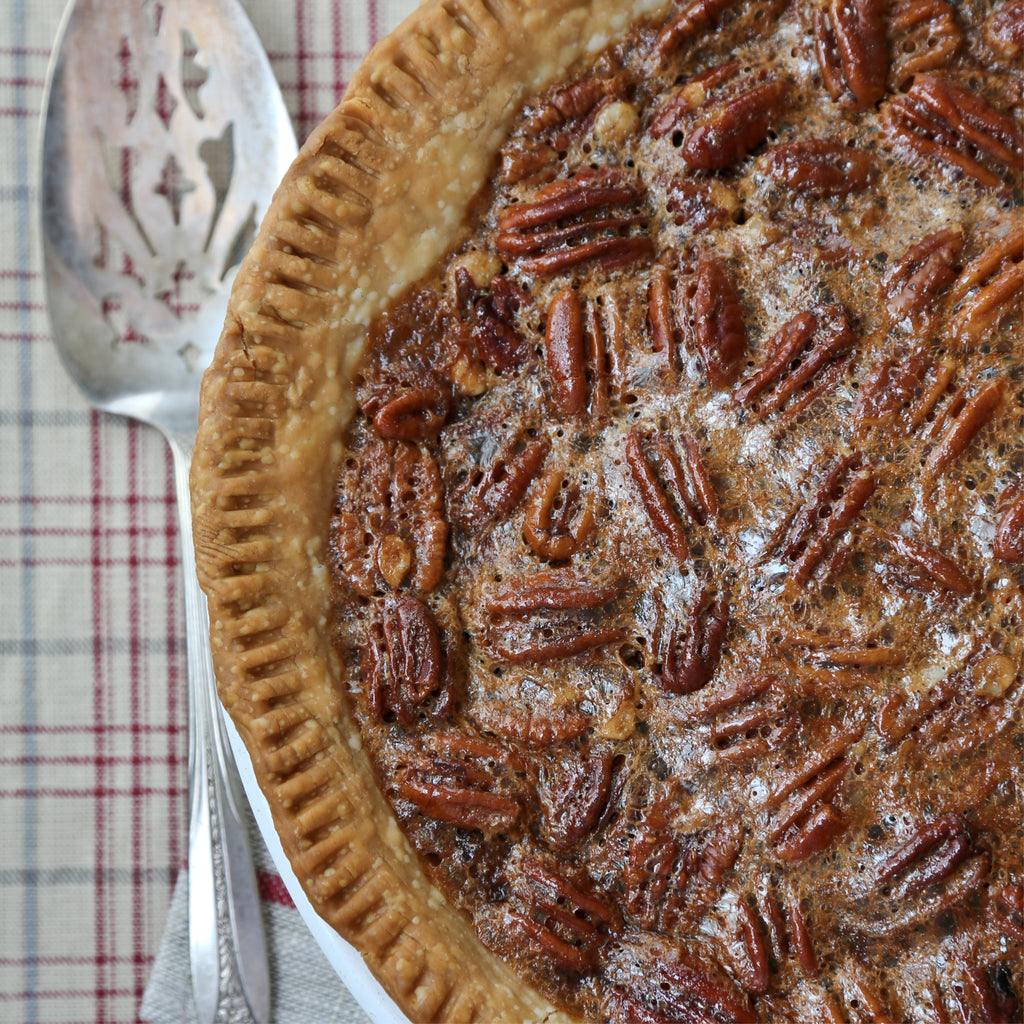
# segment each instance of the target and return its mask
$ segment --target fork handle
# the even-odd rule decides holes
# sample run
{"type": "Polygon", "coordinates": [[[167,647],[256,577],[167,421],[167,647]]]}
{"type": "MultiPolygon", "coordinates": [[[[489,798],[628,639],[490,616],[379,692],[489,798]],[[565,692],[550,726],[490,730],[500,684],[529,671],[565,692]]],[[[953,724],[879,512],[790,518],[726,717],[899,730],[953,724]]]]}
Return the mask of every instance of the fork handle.
{"type": "Polygon", "coordinates": [[[197,581],[188,482],[192,445],[169,436],[174,464],[185,596],[189,723],[189,787],[190,821],[188,856],[188,913],[193,992],[199,1024],[256,1022],[261,1024],[269,1019],[269,974],[259,894],[242,808],[244,801],[220,709],[209,643],[209,621],[206,601],[197,581]]]}

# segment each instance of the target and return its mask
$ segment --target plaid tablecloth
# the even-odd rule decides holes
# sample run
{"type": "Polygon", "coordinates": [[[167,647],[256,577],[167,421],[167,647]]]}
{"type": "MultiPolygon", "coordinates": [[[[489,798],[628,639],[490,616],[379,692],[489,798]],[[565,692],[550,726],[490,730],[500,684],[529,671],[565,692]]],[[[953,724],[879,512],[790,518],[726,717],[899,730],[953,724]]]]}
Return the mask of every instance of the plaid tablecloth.
{"type": "MultiPolygon", "coordinates": [[[[182,972],[180,898],[169,918],[172,894],[185,866],[187,818],[185,665],[182,598],[171,463],[163,441],[155,431],[91,411],[68,380],[53,348],[45,306],[37,223],[39,114],[46,72],[63,5],[62,0],[4,0],[0,5],[0,628],[0,1021],[136,1021],[166,931],[160,991],[146,1006],[174,1020],[189,982],[182,972]]],[[[300,142],[338,100],[345,82],[370,45],[414,6],[412,0],[242,0],[273,61],[300,142]]],[[[258,852],[272,951],[282,957],[298,942],[304,992],[323,995],[301,1007],[306,1021],[357,1019],[302,926],[263,851],[258,852]]],[[[287,1019],[278,1004],[274,1020],[287,1019]]]]}

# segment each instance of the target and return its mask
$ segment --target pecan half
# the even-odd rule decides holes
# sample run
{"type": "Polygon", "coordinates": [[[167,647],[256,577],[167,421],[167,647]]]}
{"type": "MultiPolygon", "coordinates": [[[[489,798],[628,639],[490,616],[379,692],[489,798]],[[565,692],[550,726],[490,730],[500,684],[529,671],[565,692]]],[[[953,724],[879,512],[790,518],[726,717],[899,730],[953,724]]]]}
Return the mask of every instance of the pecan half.
{"type": "Polygon", "coordinates": [[[931,476],[940,476],[963,453],[977,434],[992,418],[1002,403],[1004,396],[1004,386],[1002,380],[996,379],[981,388],[960,408],[943,436],[931,451],[925,463],[925,472],[931,476]]]}
{"type": "Polygon", "coordinates": [[[684,923],[696,923],[722,895],[725,877],[736,862],[742,842],[742,828],[733,823],[724,823],[712,830],[679,835],[671,826],[672,801],[658,800],[644,809],[641,821],[636,824],[627,821],[628,842],[623,861],[622,883],[625,891],[624,905],[630,918],[644,928],[670,934],[684,923]]]}
{"type": "Polygon", "coordinates": [[[876,869],[876,882],[879,886],[891,883],[900,875],[900,880],[893,894],[898,900],[913,896],[949,878],[960,864],[973,857],[990,858],[989,853],[977,846],[963,815],[951,813],[919,825],[909,839],[897,850],[881,862],[876,869]]]}
{"type": "Polygon", "coordinates": [[[551,141],[554,149],[566,149],[572,138],[581,134],[590,126],[601,108],[624,94],[625,84],[621,76],[602,77],[593,75],[559,88],[544,97],[523,122],[522,131],[526,137],[534,139],[545,137],[551,141]]]}
{"type": "Polygon", "coordinates": [[[594,377],[591,383],[591,415],[600,420],[607,412],[608,403],[622,394],[629,365],[629,348],[626,310],[622,296],[612,288],[598,289],[596,306],[590,306],[590,334],[593,344],[591,351],[591,364],[594,377]]]}
{"type": "Polygon", "coordinates": [[[779,748],[795,731],[799,723],[786,705],[785,695],[776,676],[765,674],[749,678],[744,677],[732,680],[712,691],[706,689],[699,692],[693,711],[697,717],[709,723],[711,741],[717,758],[732,763],[749,762],[779,748]]]}
{"type": "Polygon", "coordinates": [[[448,527],[443,515],[443,490],[437,466],[429,452],[403,441],[370,441],[362,449],[352,452],[341,470],[338,489],[338,502],[332,523],[332,548],[345,577],[357,593],[367,598],[383,588],[397,589],[404,583],[425,594],[437,587],[443,573],[448,527]]]}
{"type": "Polygon", "coordinates": [[[632,481],[637,491],[653,532],[676,562],[681,565],[689,559],[690,549],[682,523],[680,510],[686,507],[684,472],[676,454],[663,437],[645,439],[639,427],[633,427],[626,438],[626,455],[632,481]],[[648,455],[654,455],[659,464],[657,470],[648,455]]]}
{"type": "Polygon", "coordinates": [[[558,172],[558,150],[551,143],[526,137],[522,139],[513,139],[502,148],[500,155],[501,161],[497,174],[497,180],[504,186],[511,186],[528,181],[550,181],[558,172]]]}
{"type": "Polygon", "coordinates": [[[509,207],[499,217],[493,242],[504,256],[516,258],[520,268],[527,273],[545,275],[560,272],[584,262],[594,261],[608,271],[628,265],[653,253],[653,243],[648,235],[623,233],[634,227],[646,228],[648,216],[643,208],[644,196],[632,177],[622,168],[607,167],[600,169],[585,169],[568,179],[558,181],[541,189],[532,199],[509,207]]]}
{"type": "Polygon", "coordinates": [[[1024,564],[1024,489],[1021,489],[1014,499],[1007,505],[998,522],[993,543],[993,552],[998,559],[1009,564],[1024,564]]]}
{"type": "Polygon", "coordinates": [[[673,15],[659,31],[651,48],[650,54],[656,64],[661,64],[685,42],[716,27],[724,12],[737,4],[737,0],[693,0],[680,11],[673,15]]]}
{"type": "Polygon", "coordinates": [[[883,5],[879,0],[830,0],[826,10],[815,11],[813,22],[816,54],[824,82],[832,99],[854,110],[863,110],[871,106],[884,95],[889,63],[883,5]]]}
{"type": "Polygon", "coordinates": [[[882,107],[882,119],[886,130],[892,139],[915,154],[936,162],[952,170],[958,176],[965,175],[988,187],[1000,187],[1006,174],[1019,175],[1024,131],[1013,116],[995,107],[982,97],[936,75],[928,73],[917,76],[907,93],[890,99],[882,107]]]}
{"type": "Polygon", "coordinates": [[[997,222],[989,239],[985,241],[983,250],[963,268],[950,290],[949,301],[953,308],[960,306],[967,298],[985,289],[1005,269],[1024,260],[1024,226],[1012,223],[997,222]]]}
{"type": "Polygon", "coordinates": [[[958,257],[963,247],[963,234],[960,228],[945,228],[930,234],[910,249],[886,271],[881,280],[886,308],[893,321],[908,318],[913,326],[919,326],[924,316],[935,303],[937,296],[957,279],[958,257]]]}
{"type": "Polygon", "coordinates": [[[891,643],[847,637],[830,633],[821,634],[790,634],[789,640],[795,649],[794,653],[806,666],[799,676],[813,683],[822,682],[831,693],[838,687],[852,687],[864,685],[866,672],[904,664],[903,652],[891,643]]]}
{"type": "Polygon", "coordinates": [[[583,628],[578,623],[564,624],[560,635],[546,626],[545,630],[552,635],[544,635],[539,638],[534,635],[524,635],[513,633],[492,646],[497,657],[511,664],[535,664],[570,658],[600,648],[620,643],[627,638],[627,630],[617,627],[596,626],[583,628]]]}
{"type": "Polygon", "coordinates": [[[930,360],[919,349],[899,356],[889,353],[883,355],[866,377],[853,411],[856,421],[867,426],[891,426],[909,408],[931,365],[930,360]]]}
{"type": "Polygon", "coordinates": [[[675,320],[672,272],[662,262],[653,269],[647,292],[647,324],[653,351],[663,354],[667,365],[672,368],[677,367],[679,344],[678,328],[675,320]]]}
{"type": "Polygon", "coordinates": [[[587,401],[587,377],[584,350],[584,324],[582,307],[576,290],[566,287],[554,296],[548,310],[545,337],[545,347],[548,372],[553,386],[556,403],[563,416],[577,418],[585,412],[587,401]]]}
{"type": "Polygon", "coordinates": [[[390,712],[406,727],[413,727],[424,715],[431,720],[441,720],[454,708],[454,688],[447,672],[437,625],[431,613],[421,601],[409,594],[389,594],[384,602],[382,622],[371,626],[360,659],[360,671],[362,687],[371,714],[378,719],[390,712]]]}
{"type": "Polygon", "coordinates": [[[964,596],[975,592],[975,585],[952,560],[930,545],[900,533],[886,534],[885,539],[892,550],[912,564],[917,574],[908,578],[910,584],[931,593],[939,593],[943,590],[964,596]]]}
{"type": "Polygon", "coordinates": [[[700,845],[694,872],[694,882],[704,889],[702,900],[704,907],[709,906],[721,897],[724,877],[734,866],[738,858],[743,842],[745,828],[744,823],[735,820],[721,820],[721,821],[701,836],[700,845]]]}
{"type": "Polygon", "coordinates": [[[551,445],[547,436],[533,437],[528,429],[506,438],[485,466],[455,463],[449,468],[455,471],[455,478],[449,482],[448,493],[450,512],[455,521],[469,529],[477,529],[507,516],[516,509],[540,470],[551,445]]]}
{"type": "Polygon", "coordinates": [[[962,305],[953,320],[953,331],[959,340],[976,344],[998,327],[1001,321],[1013,314],[1019,314],[1024,293],[1024,263],[1018,262],[1009,265],[962,305]]]}
{"type": "Polygon", "coordinates": [[[683,142],[680,152],[687,164],[694,169],[707,171],[724,169],[744,158],[751,150],[764,141],[781,111],[788,91],[786,79],[769,78],[709,109],[683,142]]]}
{"type": "Polygon", "coordinates": [[[626,315],[620,295],[610,287],[598,291],[596,302],[590,304],[587,309],[585,334],[587,367],[589,390],[589,412],[592,419],[599,422],[607,420],[612,403],[621,396],[628,368],[626,315]]]}
{"type": "Polygon", "coordinates": [[[587,487],[584,481],[566,481],[563,469],[551,468],[541,477],[527,502],[523,526],[523,536],[535,554],[550,561],[564,561],[580,551],[588,541],[595,523],[596,494],[594,487],[587,487]]]}
{"type": "Polygon", "coordinates": [[[725,598],[702,592],[695,600],[686,620],[685,627],[679,622],[673,622],[664,637],[660,671],[655,674],[664,691],[675,694],[689,694],[706,686],[714,676],[721,656],[721,651],[729,625],[729,604],[725,598]]]}
{"type": "Polygon", "coordinates": [[[760,160],[764,172],[777,183],[794,191],[816,197],[832,197],[843,196],[866,187],[870,180],[874,161],[867,151],[825,139],[813,139],[779,144],[770,149],[760,160]]]}
{"type": "Polygon", "coordinates": [[[898,651],[889,646],[857,645],[851,642],[809,648],[805,653],[809,660],[841,667],[870,668],[901,664],[904,658],[898,651]]]}
{"type": "Polygon", "coordinates": [[[613,766],[613,751],[608,747],[590,749],[583,757],[572,755],[553,769],[546,771],[541,793],[545,798],[543,833],[549,845],[558,852],[567,852],[577,845],[597,824],[608,800],[611,789],[613,766]]]}
{"type": "Polygon", "coordinates": [[[1012,658],[980,645],[962,670],[952,672],[932,685],[926,693],[909,696],[897,690],[887,696],[876,715],[875,722],[879,734],[892,744],[924,745],[931,757],[954,756],[965,746],[978,744],[998,734],[1013,714],[1012,705],[1002,699],[1020,676],[1012,658]]]}
{"type": "MultiPolygon", "coordinates": [[[[767,879],[758,887],[757,912],[751,905],[747,905],[752,927],[761,931],[761,943],[771,954],[779,966],[793,956],[806,976],[813,977],[818,973],[818,961],[810,938],[809,929],[798,898],[792,890],[788,892],[785,911],[767,879]],[[788,934],[785,918],[788,914],[789,921],[788,934]]],[[[753,962],[756,957],[756,949],[751,949],[749,959],[753,962]]],[[[749,945],[744,934],[744,942],[749,945]]]]}
{"type": "Polygon", "coordinates": [[[855,471],[863,465],[863,456],[856,452],[836,459],[814,492],[795,510],[786,523],[788,529],[781,544],[772,546],[785,558],[794,558],[800,553],[819,521],[826,517],[831,504],[841,492],[844,481],[855,471]]]}
{"type": "Polygon", "coordinates": [[[739,944],[743,954],[736,964],[736,973],[748,991],[758,995],[764,995],[769,989],[769,962],[765,936],[762,923],[746,899],[739,899],[736,908],[737,927],[739,944]]]}
{"type": "Polygon", "coordinates": [[[714,256],[704,255],[697,265],[695,288],[691,307],[694,336],[709,380],[713,387],[720,389],[730,385],[739,374],[746,357],[748,342],[738,290],[731,274],[723,262],[714,256]]]}
{"type": "Polygon", "coordinates": [[[382,438],[414,441],[436,438],[447,419],[451,403],[451,396],[446,389],[436,386],[414,388],[401,392],[380,404],[373,416],[373,424],[382,438]]]}
{"type": "Polygon", "coordinates": [[[932,417],[932,425],[937,430],[944,421],[942,413],[936,413],[936,409],[948,395],[952,384],[955,380],[958,367],[956,362],[947,356],[929,363],[925,371],[921,388],[907,407],[901,420],[907,437],[919,431],[928,419],[932,417]]]}
{"type": "Polygon", "coordinates": [[[863,733],[863,727],[854,724],[841,727],[819,746],[808,751],[803,763],[778,779],[766,802],[769,807],[778,808],[765,837],[781,860],[790,863],[803,861],[823,851],[846,826],[846,821],[830,801],[848,772],[847,750],[863,733]]]}
{"type": "Polygon", "coordinates": [[[603,583],[583,580],[577,571],[565,567],[535,573],[517,579],[497,590],[488,592],[484,598],[485,607],[493,621],[488,630],[499,638],[492,646],[498,658],[513,664],[529,664],[564,658],[622,641],[627,636],[623,629],[601,625],[598,611],[622,595],[623,582],[603,583]]]}
{"type": "Polygon", "coordinates": [[[798,899],[794,892],[790,892],[788,902],[789,915],[791,926],[790,945],[805,973],[810,976],[818,974],[818,962],[809,933],[809,929],[798,899]]]}
{"type": "Polygon", "coordinates": [[[857,337],[848,314],[842,305],[832,305],[798,314],[785,323],[765,345],[761,364],[734,394],[734,400],[748,405],[757,400],[757,414],[763,418],[779,410],[812,381],[816,375],[856,343],[857,337]]]}
{"type": "Polygon", "coordinates": [[[784,324],[763,347],[764,357],[761,365],[736,391],[733,398],[740,403],[749,404],[782,379],[790,366],[811,342],[818,327],[818,316],[808,311],[796,315],[784,324]]]}
{"type": "Polygon", "coordinates": [[[508,702],[500,701],[490,706],[474,707],[473,714],[476,721],[489,733],[527,745],[540,748],[564,745],[581,737],[593,723],[589,714],[572,707],[539,705],[522,710],[509,706],[508,702]]]}
{"type": "MultiPolygon", "coordinates": [[[[804,804],[807,797],[796,802],[803,814],[791,820],[790,812],[780,817],[790,825],[786,833],[780,833],[775,838],[775,850],[778,857],[786,863],[801,862],[824,851],[846,827],[843,817],[831,803],[826,802],[805,810],[804,804]]],[[[833,785],[831,776],[846,774],[838,765],[829,775],[819,781],[823,785],[833,785]]]]}
{"type": "MultiPolygon", "coordinates": [[[[1004,655],[991,655],[976,661],[967,673],[955,673],[954,678],[934,687],[940,692],[906,711],[902,718],[902,723],[912,722],[910,735],[903,740],[909,745],[923,748],[929,758],[948,760],[963,756],[982,744],[995,738],[1011,724],[1015,702],[1002,697],[1019,680],[1018,661],[1004,655]]],[[[1000,780],[997,766],[989,765],[964,783],[964,794],[975,793],[977,800],[983,800],[1000,780]]]]}
{"type": "MultiPolygon", "coordinates": [[[[730,59],[704,70],[688,79],[652,117],[649,130],[652,138],[660,139],[672,133],[674,145],[682,145],[682,134],[679,130],[697,113],[710,107],[712,94],[724,87],[736,87],[736,77],[741,65],[737,59],[730,59]]],[[[751,84],[753,79],[740,80],[741,84],[751,84]]]]}
{"type": "Polygon", "coordinates": [[[841,486],[841,491],[829,491],[831,504],[829,511],[819,503],[814,504],[818,510],[819,522],[807,533],[802,535],[793,550],[800,550],[793,564],[793,579],[800,584],[807,582],[824,556],[827,548],[848,531],[877,487],[872,469],[867,467],[854,470],[841,486]]]}
{"type": "Polygon", "coordinates": [[[609,940],[616,926],[616,916],[608,906],[582,885],[571,881],[534,858],[524,856],[520,861],[513,882],[514,902],[524,910],[512,909],[505,912],[508,923],[525,937],[560,969],[577,973],[585,973],[597,965],[601,949],[609,940]]]}
{"type": "Polygon", "coordinates": [[[889,14],[889,32],[890,48],[893,58],[889,79],[891,84],[898,88],[904,88],[916,74],[939,69],[947,65],[960,48],[963,36],[952,7],[946,0],[897,0],[889,14]]]}
{"type": "Polygon", "coordinates": [[[1017,225],[986,246],[983,252],[965,267],[950,291],[950,304],[956,308],[952,323],[953,333],[957,340],[975,345],[997,328],[1003,320],[1014,314],[1019,316],[1024,292],[1024,226],[1017,225]]]}
{"type": "Polygon", "coordinates": [[[704,522],[717,516],[719,508],[717,493],[706,465],[700,448],[695,438],[688,433],[683,432],[680,439],[684,450],[684,458],[687,480],[693,495],[684,489],[683,498],[690,513],[700,522],[704,522]]]}
{"type": "Polygon", "coordinates": [[[604,835],[603,842],[616,850],[615,857],[621,865],[622,907],[627,920],[649,931],[671,932],[686,914],[691,877],[699,866],[699,849],[671,828],[670,820],[671,806],[666,800],[644,801],[636,822],[618,822],[616,828],[604,835]]]}
{"type": "Polygon", "coordinates": [[[590,573],[582,573],[567,567],[536,572],[516,578],[485,594],[484,605],[490,615],[519,615],[542,611],[569,611],[598,608],[621,596],[624,590],[624,581],[602,583],[594,581],[590,573]]]}
{"type": "Polygon", "coordinates": [[[695,957],[678,947],[662,950],[655,947],[628,971],[628,980],[614,987],[610,999],[616,1012],[615,1019],[653,1024],[678,1024],[682,1022],[729,1022],[733,1024],[754,1024],[758,1019],[747,998],[727,975],[705,955],[695,957]]]}
{"type": "Polygon", "coordinates": [[[420,746],[408,755],[395,772],[395,792],[399,798],[410,801],[420,813],[434,820],[466,829],[480,829],[484,831],[507,830],[520,819],[525,796],[520,775],[522,767],[506,749],[498,744],[463,734],[440,733],[426,738],[420,746]]]}

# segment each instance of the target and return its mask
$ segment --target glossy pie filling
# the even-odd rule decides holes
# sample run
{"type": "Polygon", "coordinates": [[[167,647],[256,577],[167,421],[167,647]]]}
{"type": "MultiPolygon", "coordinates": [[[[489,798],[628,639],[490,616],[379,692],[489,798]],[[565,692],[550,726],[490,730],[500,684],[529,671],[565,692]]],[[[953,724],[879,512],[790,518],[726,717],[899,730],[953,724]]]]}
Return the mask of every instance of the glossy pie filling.
{"type": "Polygon", "coordinates": [[[438,888],[471,918],[481,939],[560,1005],[587,1018],[639,1021],[868,1020],[1020,1020],[1022,941],[1021,663],[1024,658],[1024,402],[1021,46],[1024,4],[950,4],[937,0],[812,5],[698,0],[620,42],[526,105],[460,251],[373,324],[339,478],[330,539],[336,643],[365,745],[400,824],[438,888]]]}

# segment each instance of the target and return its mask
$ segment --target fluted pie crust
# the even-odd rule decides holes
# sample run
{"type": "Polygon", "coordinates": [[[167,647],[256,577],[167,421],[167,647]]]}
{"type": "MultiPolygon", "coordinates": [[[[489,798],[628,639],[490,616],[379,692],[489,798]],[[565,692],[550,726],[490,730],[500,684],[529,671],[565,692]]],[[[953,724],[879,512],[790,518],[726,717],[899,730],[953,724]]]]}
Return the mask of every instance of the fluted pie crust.
{"type": "MultiPolygon", "coordinates": [[[[644,312],[633,335],[649,341],[648,374],[636,377],[641,394],[654,373],[703,379],[715,401],[755,411],[743,414],[763,444],[791,429],[796,435],[814,414],[819,397],[842,391],[858,430],[897,429],[922,409],[935,436],[924,449],[929,478],[940,479],[979,436],[988,469],[965,487],[1005,485],[986,512],[978,511],[971,558],[980,550],[997,569],[987,573],[989,608],[1002,601],[1005,635],[977,637],[973,647],[952,640],[943,665],[918,666],[901,700],[848,711],[873,672],[896,672],[904,653],[886,648],[884,623],[870,637],[856,635],[852,614],[842,632],[823,636],[804,622],[793,598],[804,587],[837,589],[825,577],[868,559],[879,585],[949,609],[951,617],[978,581],[936,549],[942,518],[919,516],[902,533],[884,516],[862,526],[857,519],[883,479],[881,447],[852,451],[844,435],[832,458],[817,462],[796,452],[801,472],[794,478],[792,515],[787,521],[776,493],[750,484],[776,537],[719,524],[717,492],[727,486],[713,415],[700,423],[700,434],[664,428],[677,454],[657,439],[649,421],[625,433],[620,491],[634,504],[638,551],[662,545],[666,560],[683,564],[678,600],[693,603],[676,648],[662,623],[652,630],[650,651],[619,652],[629,672],[638,664],[657,681],[661,711],[647,710],[664,725],[685,701],[691,720],[771,705],[762,721],[701,727],[723,743],[782,744],[802,729],[801,714],[830,716],[828,729],[808,728],[820,746],[803,775],[791,763],[749,785],[773,789],[784,812],[766,813],[764,796],[750,799],[775,832],[773,863],[794,864],[818,855],[845,825],[848,771],[864,759],[866,732],[895,748],[935,710],[979,701],[979,729],[1004,753],[1009,706],[1020,703],[1023,487],[1020,435],[1020,98],[1016,133],[988,107],[970,106],[962,85],[944,85],[943,64],[965,51],[947,21],[961,15],[945,2],[899,3],[888,14],[889,48],[893,33],[917,31],[914,17],[929,25],[891,64],[869,52],[881,4],[827,2],[806,16],[820,68],[815,80],[840,116],[879,106],[897,140],[885,158],[908,161],[927,184],[942,179],[943,209],[956,209],[959,188],[985,215],[973,215],[966,234],[933,223],[912,240],[907,219],[894,218],[887,276],[877,269],[863,279],[879,285],[895,341],[887,348],[881,323],[860,323],[830,295],[795,316],[785,300],[808,295],[795,277],[789,294],[756,301],[764,326],[754,343],[749,290],[732,283],[735,250],[712,253],[701,239],[743,220],[716,174],[738,162],[778,191],[791,190],[791,218],[745,225],[746,237],[779,238],[779,253],[806,268],[816,202],[834,202],[838,211],[828,245],[818,253],[829,275],[843,259],[860,260],[844,230],[877,238],[885,229],[843,220],[847,194],[866,195],[877,169],[874,143],[851,130],[848,156],[834,147],[775,142],[771,119],[784,89],[772,70],[737,87],[737,69],[678,77],[646,128],[677,148],[689,166],[662,220],[685,224],[693,251],[678,263],[667,261],[639,233],[630,209],[604,249],[574,250],[571,231],[538,255],[528,233],[544,221],[537,209],[566,195],[544,178],[543,159],[510,175],[525,180],[526,214],[507,211],[496,222],[500,260],[465,259],[461,285],[480,296],[501,263],[539,282],[538,380],[555,415],[570,423],[597,413],[597,378],[585,376],[574,353],[583,333],[578,320],[598,303],[588,289],[550,291],[550,277],[591,258],[611,273],[641,260],[644,312]],[[790,622],[767,624],[761,640],[768,648],[784,633],[778,665],[790,665],[813,712],[792,709],[797,684],[753,670],[729,646],[741,614],[723,587],[693,591],[690,558],[717,565],[702,545],[758,545],[765,573],[785,594],[790,622]],[[952,357],[932,358],[914,345],[945,330],[929,307],[945,301],[950,330],[962,348],[1004,345],[944,407],[940,389],[924,409],[944,372],[955,382],[952,357]],[[724,89],[718,124],[699,122],[706,97],[724,89]],[[973,689],[967,696],[940,696],[948,676],[973,689]],[[984,297],[975,270],[1002,284],[984,297]],[[720,659],[732,675],[710,686],[720,659]],[[771,361],[770,342],[788,359],[771,361]]],[[[354,704],[368,699],[336,618],[358,607],[351,594],[338,599],[346,569],[330,552],[371,337],[380,338],[379,320],[471,237],[478,200],[525,102],[639,25],[665,50],[715,35],[737,8],[800,23],[799,6],[785,3],[431,0],[375,48],[351,81],[337,110],[310,137],[276,195],[254,245],[237,274],[224,331],[203,385],[201,424],[193,458],[193,510],[199,576],[209,599],[213,655],[221,696],[252,757],[284,848],[315,909],[351,943],[411,1020],[542,1021],[568,1019],[564,1005],[582,935],[613,948],[609,932],[656,933],[664,913],[651,913],[649,864],[630,865],[641,893],[608,883],[618,905],[606,913],[581,871],[569,881],[532,853],[522,861],[529,891],[545,892],[506,919],[535,957],[548,952],[556,965],[537,968],[538,985],[523,978],[479,940],[468,913],[444,898],[425,871],[382,789],[357,718],[380,719],[383,712],[354,704]],[[576,899],[578,927],[558,916],[576,899]]],[[[721,921],[703,935],[727,958],[708,974],[688,955],[669,954],[662,983],[621,965],[610,995],[586,997],[620,1020],[757,1020],[759,995],[773,998],[766,972],[816,972],[830,951],[814,948],[803,923],[809,908],[789,892],[787,905],[769,865],[739,896],[727,896],[721,921]]],[[[878,861],[872,865],[887,900],[926,888],[939,904],[954,871],[982,873],[999,863],[970,913],[1005,913],[1008,962],[1020,948],[1020,860],[994,849],[968,808],[927,813],[879,829],[878,861]]],[[[934,1000],[919,1019],[960,1006],[964,1014],[1016,1012],[1020,969],[1004,968],[986,944],[950,943],[958,990],[946,976],[922,983],[934,1000]]],[[[549,535],[526,537],[534,553],[554,574],[542,599],[509,586],[476,595],[513,617],[532,601],[569,601],[586,618],[601,602],[620,601],[617,581],[589,603],[564,597],[567,556],[549,535]]],[[[800,1011],[880,1020],[885,998],[850,975],[842,992],[809,982],[799,990],[800,1011]]],[[[995,32],[1019,61],[1021,5],[1008,1],[986,20],[974,10],[966,20],[995,32]]],[[[596,724],[607,777],[615,742],[626,741],[640,719],[639,703],[596,724]]],[[[584,171],[575,179],[582,191],[602,189],[627,208],[635,198],[620,169],[584,171]]],[[[673,871],[704,878],[714,830],[702,830],[698,841],[675,848],[673,871]]],[[[504,386],[521,367],[506,351],[485,351],[473,370],[504,386]]],[[[989,785],[973,780],[977,800],[1004,800],[1003,821],[1022,807],[996,766],[989,785]]],[[[545,822],[536,845],[563,853],[572,843],[545,822]]],[[[878,936],[891,927],[895,943],[914,928],[865,912],[878,936]]],[[[663,855],[660,808],[643,820],[652,821],[650,856],[663,855]]],[[[637,129],[625,112],[601,129],[610,136],[637,129]]],[[[551,658],[550,649],[504,655],[511,664],[551,658]]],[[[417,590],[406,564],[393,579],[395,591],[417,590]]],[[[733,583],[758,607],[752,572],[733,583]]],[[[484,914],[488,947],[505,949],[484,914]]],[[[802,66],[795,36],[789,71],[802,66]]],[[[576,832],[597,829],[596,809],[576,832]]],[[[619,642],[619,630],[601,634],[601,644],[619,642]]],[[[402,805],[406,816],[418,814],[414,799],[402,805]]],[[[595,966],[580,953],[579,975],[595,966]]],[[[525,165],[536,153],[515,150],[525,165]]]]}
{"type": "Polygon", "coordinates": [[[361,359],[367,324],[400,292],[434,266],[460,235],[467,206],[491,172],[493,158],[521,101],[658,3],[563,0],[494,5],[478,0],[427,3],[373,51],[350,81],[341,104],[310,137],[275,197],[251,251],[238,272],[221,341],[203,387],[203,409],[192,469],[195,544],[200,578],[209,598],[213,654],[222,700],[249,749],[286,852],[317,911],[361,952],[373,972],[411,1020],[555,1020],[554,1009],[483,948],[468,925],[428,883],[378,790],[345,701],[327,627],[329,596],[325,548],[343,428],[355,409],[349,381],[361,359]]]}

